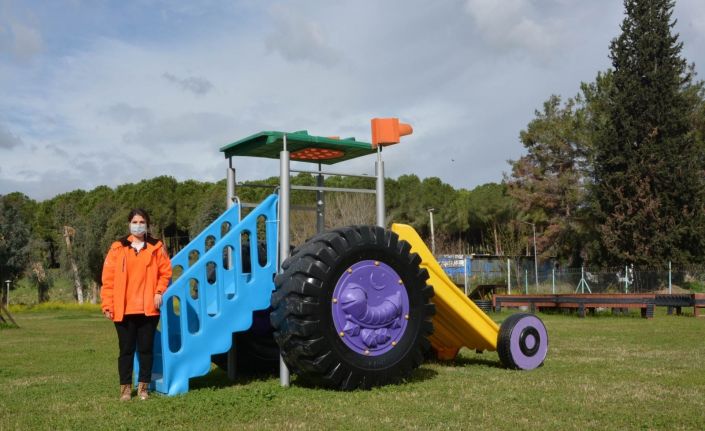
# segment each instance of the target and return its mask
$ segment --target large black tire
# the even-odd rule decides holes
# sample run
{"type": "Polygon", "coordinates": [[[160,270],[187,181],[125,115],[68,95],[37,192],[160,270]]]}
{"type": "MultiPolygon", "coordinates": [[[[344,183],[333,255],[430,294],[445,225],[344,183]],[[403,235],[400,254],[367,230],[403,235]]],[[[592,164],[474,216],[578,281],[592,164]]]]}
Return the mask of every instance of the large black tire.
{"type": "MultiPolygon", "coordinates": [[[[271,321],[275,331],[273,336],[280,347],[285,362],[293,372],[318,384],[345,390],[377,386],[398,381],[410,375],[422,362],[425,354],[431,347],[427,337],[434,331],[431,319],[436,310],[430,299],[433,295],[433,288],[427,285],[428,273],[419,267],[421,257],[410,252],[410,245],[392,232],[376,226],[356,226],[337,229],[317,235],[293,252],[292,256],[283,263],[284,272],[275,278],[276,289],[273,295],[271,321]],[[384,340],[377,351],[362,350],[350,344],[351,340],[360,335],[353,333],[344,341],[345,334],[336,325],[336,319],[340,319],[343,300],[333,299],[333,293],[356,264],[371,265],[366,262],[371,262],[398,278],[397,295],[407,297],[404,314],[398,314],[397,322],[404,320],[401,329],[393,329],[394,341],[384,340]]],[[[381,289],[373,279],[375,268],[371,268],[369,279],[375,289],[381,289]]],[[[372,330],[363,326],[363,334],[372,330]]],[[[358,294],[365,289],[356,289],[358,294]]]]}
{"type": "Polygon", "coordinates": [[[548,333],[543,323],[536,315],[525,313],[518,313],[510,316],[502,322],[498,336],[497,349],[500,360],[504,366],[511,369],[530,370],[542,366],[548,351],[548,333]]]}
{"type": "MultiPolygon", "coordinates": [[[[279,363],[279,347],[274,340],[273,333],[269,320],[270,309],[253,312],[253,326],[246,331],[234,333],[234,347],[236,354],[236,371],[238,375],[274,374],[278,371],[279,363]]],[[[212,355],[211,361],[224,371],[228,371],[227,353],[212,355]]]]}

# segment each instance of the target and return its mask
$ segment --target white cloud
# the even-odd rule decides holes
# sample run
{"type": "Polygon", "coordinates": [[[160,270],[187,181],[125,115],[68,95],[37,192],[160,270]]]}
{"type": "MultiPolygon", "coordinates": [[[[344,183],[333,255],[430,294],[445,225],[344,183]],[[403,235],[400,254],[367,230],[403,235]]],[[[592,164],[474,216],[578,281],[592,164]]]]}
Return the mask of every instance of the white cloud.
{"type": "Polygon", "coordinates": [[[85,181],[81,177],[80,173],[68,170],[64,171],[50,171],[44,171],[41,175],[28,175],[20,179],[0,177],[0,194],[10,193],[16,191],[23,193],[34,199],[47,199],[62,193],[81,188],[85,188],[85,181]]]}
{"type": "Polygon", "coordinates": [[[308,61],[326,66],[331,66],[337,63],[340,57],[337,51],[331,47],[320,25],[309,18],[302,16],[293,9],[281,6],[272,7],[271,13],[273,20],[272,26],[273,30],[266,39],[266,47],[273,52],[277,52],[289,61],[308,61]]]}
{"type": "Polygon", "coordinates": [[[537,18],[531,0],[466,0],[466,10],[470,15],[475,23],[482,38],[486,40],[494,47],[501,50],[511,50],[518,49],[527,52],[531,55],[537,55],[545,59],[549,57],[551,51],[555,48],[556,40],[561,37],[555,33],[556,29],[551,27],[548,22],[540,22],[537,18]]]}
{"type": "Polygon", "coordinates": [[[169,73],[165,73],[161,76],[168,81],[174,83],[184,90],[197,95],[204,95],[213,89],[213,84],[207,79],[202,77],[190,76],[185,78],[181,78],[169,73]]]}
{"type": "Polygon", "coordinates": [[[683,54],[689,62],[695,61],[697,70],[699,70],[699,78],[702,79],[704,75],[705,61],[702,57],[703,47],[705,44],[705,2],[701,1],[692,0],[690,1],[680,1],[676,2],[674,10],[678,20],[676,30],[680,35],[679,41],[684,42],[683,54]]]}
{"type": "Polygon", "coordinates": [[[139,123],[152,122],[153,114],[150,110],[142,107],[135,107],[123,102],[119,102],[109,106],[102,111],[103,114],[114,121],[120,123],[127,123],[134,122],[139,123]]]}
{"type": "Polygon", "coordinates": [[[7,127],[0,123],[0,149],[11,149],[15,147],[20,146],[22,142],[21,138],[12,133],[7,127]]]}
{"type": "Polygon", "coordinates": [[[233,118],[218,113],[202,112],[186,113],[173,117],[163,118],[157,121],[149,123],[135,131],[125,135],[125,142],[142,145],[170,147],[194,143],[206,144],[210,142],[224,142],[231,138],[226,131],[235,123],[233,118]]]}
{"type": "Polygon", "coordinates": [[[48,144],[50,145],[46,145],[45,149],[52,152],[55,156],[65,159],[68,159],[70,156],[68,152],[54,144],[48,144]]]}
{"type": "Polygon", "coordinates": [[[13,49],[15,54],[22,60],[27,60],[31,58],[42,51],[44,45],[42,37],[38,30],[25,24],[18,22],[14,22],[10,24],[10,28],[13,35],[13,49]]]}
{"type": "MultiPolygon", "coordinates": [[[[523,151],[516,137],[552,92],[567,97],[577,93],[580,81],[589,81],[608,66],[608,41],[618,34],[623,5],[612,0],[550,0],[546,2],[523,0],[453,0],[441,2],[410,0],[339,2],[321,0],[273,6],[271,1],[246,1],[227,6],[198,3],[193,10],[174,11],[170,2],[148,0],[138,14],[141,20],[96,33],[98,26],[89,32],[70,21],[73,14],[102,12],[103,24],[134,18],[93,1],[62,16],[58,26],[53,15],[40,16],[36,27],[45,40],[44,54],[31,63],[0,62],[0,165],[0,193],[19,190],[41,199],[79,187],[87,189],[103,184],[111,186],[161,175],[210,181],[224,178],[225,161],[219,147],[262,130],[309,130],[311,134],[350,136],[369,141],[369,118],[395,115],[414,125],[415,133],[384,152],[388,176],[413,173],[422,177],[437,176],[457,187],[470,188],[489,181],[501,181],[508,159],[517,159],[523,151]],[[144,18],[153,6],[161,12],[153,23],[144,18]],[[56,29],[75,28],[71,35],[56,29]]],[[[278,173],[277,161],[249,158],[236,160],[239,180],[268,177],[278,173]]],[[[374,158],[362,158],[339,168],[344,171],[372,173],[374,158]]],[[[697,0],[680,0],[676,10],[679,15],[703,9],[697,0]]],[[[8,40],[9,26],[0,16],[0,40],[8,40]]],[[[687,49],[695,33],[681,30],[678,26],[687,49]]],[[[694,50],[690,60],[700,64],[704,53],[694,50]]],[[[92,15],[82,17],[80,22],[92,22],[92,15]]]]}
{"type": "Polygon", "coordinates": [[[13,58],[22,62],[27,62],[43,51],[44,43],[42,35],[38,27],[27,22],[32,19],[18,19],[11,7],[11,4],[0,3],[0,53],[5,52],[10,54],[13,58]]]}

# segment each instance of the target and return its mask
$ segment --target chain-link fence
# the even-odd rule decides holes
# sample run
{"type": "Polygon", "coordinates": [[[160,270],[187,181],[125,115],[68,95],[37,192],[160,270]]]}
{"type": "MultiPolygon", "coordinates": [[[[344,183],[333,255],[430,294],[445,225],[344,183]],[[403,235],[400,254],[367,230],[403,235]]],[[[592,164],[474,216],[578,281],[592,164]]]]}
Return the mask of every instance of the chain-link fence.
{"type": "Polygon", "coordinates": [[[462,289],[467,289],[468,295],[473,296],[473,292],[491,290],[496,293],[527,294],[608,293],[686,293],[705,292],[705,266],[673,267],[667,263],[663,267],[649,268],[637,268],[630,266],[607,268],[563,268],[549,262],[538,265],[531,257],[507,258],[448,255],[438,257],[438,261],[452,280],[462,289]]]}

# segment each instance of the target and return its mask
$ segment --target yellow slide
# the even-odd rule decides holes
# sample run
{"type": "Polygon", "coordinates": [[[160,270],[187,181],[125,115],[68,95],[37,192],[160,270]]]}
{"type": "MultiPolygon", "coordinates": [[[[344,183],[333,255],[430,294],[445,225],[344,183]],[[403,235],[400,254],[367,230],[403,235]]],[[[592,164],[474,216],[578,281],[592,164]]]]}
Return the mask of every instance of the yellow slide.
{"type": "Polygon", "coordinates": [[[428,282],[434,289],[435,296],[432,300],[436,307],[436,314],[433,319],[434,332],[430,338],[432,345],[437,352],[439,359],[453,359],[461,347],[466,347],[472,349],[496,351],[499,327],[493,320],[473,303],[448,277],[433,256],[431,252],[414,229],[410,226],[402,224],[393,224],[392,229],[399,237],[410,244],[413,252],[417,253],[422,259],[421,267],[426,269],[429,274],[428,282]]]}

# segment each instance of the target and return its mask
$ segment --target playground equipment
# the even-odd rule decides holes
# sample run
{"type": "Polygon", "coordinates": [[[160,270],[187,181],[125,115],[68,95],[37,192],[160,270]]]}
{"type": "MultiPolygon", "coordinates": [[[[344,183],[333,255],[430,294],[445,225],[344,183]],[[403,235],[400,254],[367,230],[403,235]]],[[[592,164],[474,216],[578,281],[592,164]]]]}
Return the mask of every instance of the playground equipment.
{"type": "Polygon", "coordinates": [[[314,136],[304,132],[261,132],[221,148],[228,160],[228,209],[172,259],[175,274],[171,287],[165,292],[162,317],[155,343],[153,385],[157,391],[173,396],[188,391],[190,378],[206,374],[214,361],[232,376],[242,361],[264,347],[262,359],[271,361],[271,343],[258,342],[272,336],[280,350],[280,378],[282,386],[289,386],[289,370],[332,387],[344,389],[365,388],[401,380],[417,368],[432,350],[441,359],[453,359],[461,347],[498,352],[505,367],[530,370],[543,364],[549,342],[543,322],[532,314],[513,314],[499,327],[447,277],[417,233],[409,226],[397,224],[386,230],[382,148],[400,142],[400,137],[413,133],[410,126],[393,119],[372,119],[372,142],[314,136]],[[247,205],[235,196],[234,156],[275,158],[280,160],[280,187],[242,219],[240,210],[247,205]],[[323,194],[332,191],[375,193],[377,226],[349,226],[323,232],[323,194]],[[289,236],[290,193],[292,189],[316,191],[318,234],[291,251],[289,236]],[[372,190],[324,187],[324,175],[351,175],[321,170],[324,166],[375,153],[377,157],[375,168],[376,188],[372,190]],[[316,175],[317,186],[291,186],[289,172],[306,172],[316,175]],[[317,171],[290,170],[290,160],[316,163],[317,171]]]}

